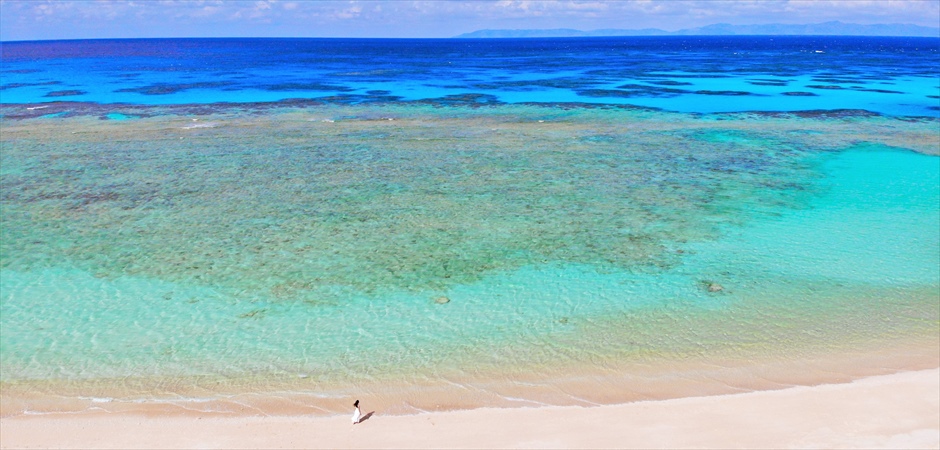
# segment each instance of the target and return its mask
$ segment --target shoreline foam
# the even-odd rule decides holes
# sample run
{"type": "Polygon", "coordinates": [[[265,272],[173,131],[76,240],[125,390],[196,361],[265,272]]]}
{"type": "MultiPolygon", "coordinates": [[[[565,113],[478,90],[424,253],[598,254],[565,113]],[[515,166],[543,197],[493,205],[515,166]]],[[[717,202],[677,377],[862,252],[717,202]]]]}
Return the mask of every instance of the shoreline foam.
{"type": "Polygon", "coordinates": [[[0,448],[325,448],[573,448],[647,448],[712,447],[735,448],[936,448],[940,443],[940,368],[864,378],[849,383],[787,388],[783,390],[641,402],[593,407],[485,408],[476,410],[389,416],[364,402],[365,411],[374,413],[361,425],[351,426],[345,414],[326,417],[284,416],[222,418],[217,417],[90,413],[74,415],[24,416],[0,419],[0,448]]]}
{"type": "Polygon", "coordinates": [[[488,408],[510,408],[579,406],[586,407],[765,391],[848,382],[868,377],[930,369],[940,366],[940,343],[928,336],[891,343],[881,342],[874,347],[849,346],[838,352],[809,351],[799,354],[750,360],[714,355],[709,358],[667,360],[623,361],[616,365],[585,367],[547,366],[538,370],[530,366],[511,373],[498,372],[464,375],[429,373],[422,377],[386,378],[340,384],[296,377],[277,380],[124,379],[20,381],[0,383],[0,418],[93,414],[97,413],[184,417],[199,415],[206,417],[327,416],[346,413],[350,399],[357,398],[388,415],[403,415],[488,408]]]}

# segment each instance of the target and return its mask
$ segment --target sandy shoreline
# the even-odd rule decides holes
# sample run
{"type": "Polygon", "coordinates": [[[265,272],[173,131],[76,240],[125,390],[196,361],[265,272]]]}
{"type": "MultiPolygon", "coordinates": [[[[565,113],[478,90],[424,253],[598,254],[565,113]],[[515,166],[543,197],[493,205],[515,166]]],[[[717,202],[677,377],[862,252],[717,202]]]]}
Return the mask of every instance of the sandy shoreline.
{"type": "Polygon", "coordinates": [[[555,407],[476,410],[389,416],[377,411],[360,425],[352,426],[346,416],[319,417],[299,416],[239,417],[148,416],[136,414],[76,414],[21,416],[0,419],[0,448],[479,448],[565,448],[632,447],[655,448],[694,447],[776,448],[809,447],[850,448],[940,448],[940,368],[864,378],[853,382],[738,394],[653,401],[594,407],[555,407]]]}

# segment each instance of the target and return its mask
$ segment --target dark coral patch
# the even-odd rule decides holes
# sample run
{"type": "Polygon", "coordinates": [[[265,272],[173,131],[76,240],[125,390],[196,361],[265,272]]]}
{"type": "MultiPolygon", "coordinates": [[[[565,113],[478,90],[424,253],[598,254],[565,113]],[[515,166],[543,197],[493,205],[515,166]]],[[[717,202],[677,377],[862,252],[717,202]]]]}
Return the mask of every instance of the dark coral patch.
{"type": "Polygon", "coordinates": [[[772,86],[781,87],[789,85],[784,81],[757,81],[749,80],[746,82],[753,85],[762,86],[772,86]]]}
{"type": "Polygon", "coordinates": [[[686,86],[694,84],[690,82],[683,82],[671,80],[653,80],[647,82],[654,85],[669,86],[686,86]]]}
{"type": "Polygon", "coordinates": [[[811,92],[799,91],[793,91],[791,92],[786,92],[782,93],[782,95],[789,96],[801,96],[806,97],[817,96],[819,95],[811,92]]]}
{"type": "Polygon", "coordinates": [[[644,96],[644,91],[626,90],[602,89],[587,89],[577,91],[577,95],[588,97],[613,97],[628,98],[644,96]]]}
{"type": "Polygon", "coordinates": [[[849,78],[823,77],[815,77],[811,79],[816,82],[827,83],[831,83],[854,84],[865,84],[865,82],[860,80],[861,79],[849,78]]]}
{"type": "Polygon", "coordinates": [[[53,91],[48,93],[43,97],[58,97],[73,96],[82,95],[87,93],[86,91],[78,90],[62,90],[58,91],[53,91]]]}
{"type": "Polygon", "coordinates": [[[539,88],[547,88],[568,89],[583,88],[598,84],[592,81],[578,78],[555,78],[554,79],[528,80],[484,82],[470,83],[468,87],[476,89],[499,90],[531,90],[539,88]]]}
{"type": "Polygon", "coordinates": [[[377,103],[395,102],[400,101],[402,97],[390,95],[372,95],[350,94],[341,94],[337,95],[324,97],[317,97],[316,100],[328,103],[343,104],[377,103]]]}
{"type": "Polygon", "coordinates": [[[12,70],[3,70],[2,72],[6,73],[25,74],[42,72],[42,70],[36,69],[16,69],[12,70]]]}
{"type": "Polygon", "coordinates": [[[688,93],[689,91],[673,88],[668,88],[636,84],[627,84],[616,87],[619,89],[623,89],[646,92],[651,95],[664,95],[669,96],[688,93]]]}
{"type": "Polygon", "coordinates": [[[355,89],[340,85],[316,82],[305,82],[303,83],[282,83],[265,86],[265,89],[271,91],[328,91],[349,92],[355,89]]]}
{"type": "Polygon", "coordinates": [[[729,96],[743,96],[756,95],[746,91],[722,91],[704,90],[694,91],[695,94],[704,95],[729,96]]]}
{"type": "Polygon", "coordinates": [[[808,88],[818,89],[833,90],[838,90],[845,89],[844,87],[836,85],[807,85],[808,88]]]}
{"type": "Polygon", "coordinates": [[[31,83],[11,83],[0,85],[0,90],[10,89],[22,87],[38,86],[57,85],[63,83],[60,81],[47,81],[49,82],[31,83]]]}
{"type": "Polygon", "coordinates": [[[191,89],[218,88],[232,85],[228,82],[200,82],[198,83],[185,83],[177,84],[161,83],[133,88],[125,88],[114,91],[121,93],[126,92],[137,93],[147,95],[165,95],[172,94],[191,89]]]}
{"type": "Polygon", "coordinates": [[[502,104],[502,102],[494,95],[476,93],[469,93],[467,94],[461,94],[449,95],[444,97],[417,101],[416,103],[429,103],[438,106],[443,106],[466,105],[472,106],[479,105],[489,105],[502,104]]]}
{"type": "Polygon", "coordinates": [[[700,74],[672,74],[666,75],[658,74],[657,76],[663,77],[667,76],[670,78],[702,79],[721,78],[730,78],[733,76],[717,73],[702,73],[700,74]]]}
{"type": "Polygon", "coordinates": [[[890,90],[878,89],[860,88],[855,90],[858,90],[856,91],[871,92],[879,93],[892,94],[903,94],[903,92],[899,91],[890,90]]]}

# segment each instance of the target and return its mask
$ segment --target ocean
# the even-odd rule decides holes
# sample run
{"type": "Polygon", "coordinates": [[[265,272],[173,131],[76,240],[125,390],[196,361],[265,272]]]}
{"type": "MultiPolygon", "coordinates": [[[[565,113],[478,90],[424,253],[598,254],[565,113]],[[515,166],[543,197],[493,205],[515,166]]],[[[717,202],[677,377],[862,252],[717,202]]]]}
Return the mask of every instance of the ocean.
{"type": "Polygon", "coordinates": [[[346,39],[184,39],[5,42],[0,45],[0,379],[3,414],[146,410],[255,414],[335,414],[360,396],[392,413],[490,406],[584,405],[778,388],[937,365],[940,332],[940,38],[819,37],[644,37],[462,40],[346,39]]]}

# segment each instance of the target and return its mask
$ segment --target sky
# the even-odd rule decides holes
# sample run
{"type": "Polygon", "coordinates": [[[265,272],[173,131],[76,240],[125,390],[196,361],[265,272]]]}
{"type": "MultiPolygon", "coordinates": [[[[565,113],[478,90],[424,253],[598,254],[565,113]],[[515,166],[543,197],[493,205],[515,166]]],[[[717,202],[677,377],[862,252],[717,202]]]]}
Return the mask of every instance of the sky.
{"type": "Polygon", "coordinates": [[[346,1],[324,0],[0,0],[0,41],[59,39],[166,37],[383,37],[428,38],[450,37],[480,29],[517,29],[570,28],[584,30],[611,28],[633,29],[656,28],[671,31],[720,23],[739,25],[776,23],[803,24],[838,20],[849,23],[901,23],[935,27],[940,23],[940,0],[615,0],[567,0],[549,1],[527,0],[478,0],[462,1],[440,0],[362,0],[346,1]]]}

